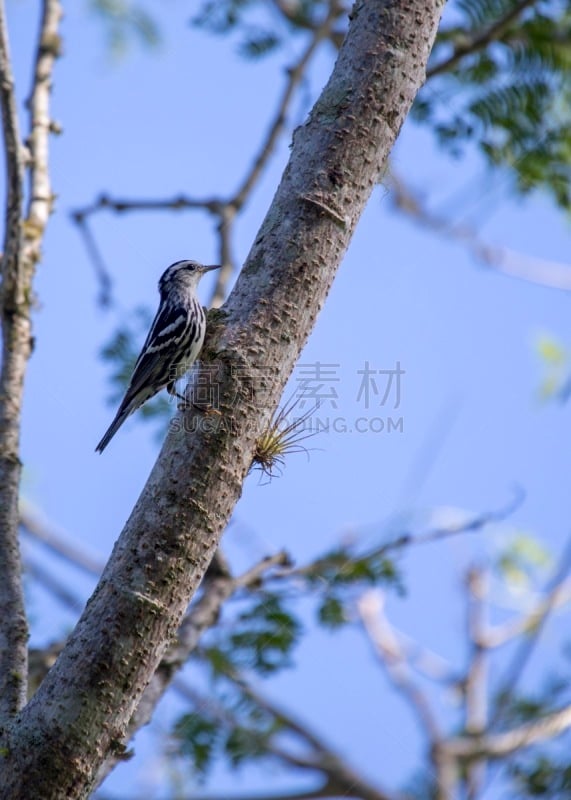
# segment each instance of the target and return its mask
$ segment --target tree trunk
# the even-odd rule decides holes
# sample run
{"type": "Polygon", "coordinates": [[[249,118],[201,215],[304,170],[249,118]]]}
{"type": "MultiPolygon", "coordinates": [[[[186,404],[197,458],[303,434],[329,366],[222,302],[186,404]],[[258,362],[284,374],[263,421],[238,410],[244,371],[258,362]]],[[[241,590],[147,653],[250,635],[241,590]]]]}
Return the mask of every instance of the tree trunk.
{"type": "MultiPolygon", "coordinates": [[[[87,797],[96,779],[97,770],[107,755],[124,747],[124,734],[136,706],[206,569],[241,492],[259,430],[269,420],[326,296],[356,225],[424,77],[444,0],[366,0],[355,5],[349,31],[330,79],[305,124],[295,131],[290,162],[227,305],[211,315],[202,361],[202,373],[216,376],[220,415],[179,411],[144,489],[118,541],[97,588],[57,662],[9,732],[1,780],[0,798],[74,799],[87,797]]],[[[358,309],[347,308],[345,327],[358,309]]]]}

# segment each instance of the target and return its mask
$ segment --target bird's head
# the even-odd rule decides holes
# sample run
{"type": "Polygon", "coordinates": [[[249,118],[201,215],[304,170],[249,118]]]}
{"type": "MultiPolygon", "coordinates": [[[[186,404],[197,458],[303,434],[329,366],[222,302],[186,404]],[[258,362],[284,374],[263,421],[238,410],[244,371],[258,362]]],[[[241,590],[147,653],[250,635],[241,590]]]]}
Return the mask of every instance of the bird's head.
{"type": "Polygon", "coordinates": [[[167,294],[173,290],[181,290],[191,291],[196,290],[201,277],[207,272],[212,270],[219,269],[221,265],[202,265],[201,263],[191,260],[181,260],[170,265],[164,272],[159,281],[159,290],[161,295],[167,294]]]}

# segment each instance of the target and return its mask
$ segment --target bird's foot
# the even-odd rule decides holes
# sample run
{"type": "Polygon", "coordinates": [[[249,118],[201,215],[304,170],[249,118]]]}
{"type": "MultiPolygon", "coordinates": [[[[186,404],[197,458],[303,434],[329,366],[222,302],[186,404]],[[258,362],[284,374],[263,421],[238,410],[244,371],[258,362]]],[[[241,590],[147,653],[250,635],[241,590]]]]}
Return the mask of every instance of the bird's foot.
{"type": "Polygon", "coordinates": [[[192,404],[195,409],[200,412],[207,416],[221,416],[221,412],[213,406],[209,404],[198,404],[193,402],[192,404]]]}

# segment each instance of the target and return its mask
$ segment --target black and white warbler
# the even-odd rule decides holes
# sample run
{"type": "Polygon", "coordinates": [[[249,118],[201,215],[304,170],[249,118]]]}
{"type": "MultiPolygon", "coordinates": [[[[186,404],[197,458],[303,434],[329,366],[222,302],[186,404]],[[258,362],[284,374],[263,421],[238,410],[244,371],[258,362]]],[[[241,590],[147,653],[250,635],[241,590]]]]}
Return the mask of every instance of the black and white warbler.
{"type": "Polygon", "coordinates": [[[219,265],[205,266],[192,260],[180,260],[169,266],[159,280],[160,305],[150,330],[134,368],[127,390],[113,421],[96,448],[101,453],[127,417],[165,386],[170,394],[176,394],[176,381],[186,373],[198,356],[203,343],[206,325],[205,314],[196,293],[201,276],[210,270],[218,269],[219,265]]]}

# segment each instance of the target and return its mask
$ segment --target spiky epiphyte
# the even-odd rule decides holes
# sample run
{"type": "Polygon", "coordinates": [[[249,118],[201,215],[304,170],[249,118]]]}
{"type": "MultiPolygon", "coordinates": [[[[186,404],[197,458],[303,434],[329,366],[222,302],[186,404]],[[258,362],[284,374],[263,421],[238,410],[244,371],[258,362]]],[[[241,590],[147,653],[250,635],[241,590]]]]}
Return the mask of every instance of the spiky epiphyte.
{"type": "Polygon", "coordinates": [[[288,454],[303,452],[309,455],[307,448],[300,443],[313,436],[318,432],[314,430],[307,430],[305,424],[318,408],[319,403],[312,407],[301,416],[288,421],[299,402],[300,398],[290,401],[277,409],[268,425],[257,440],[250,469],[259,469],[269,480],[281,474],[285,464],[285,458],[288,454]]]}

